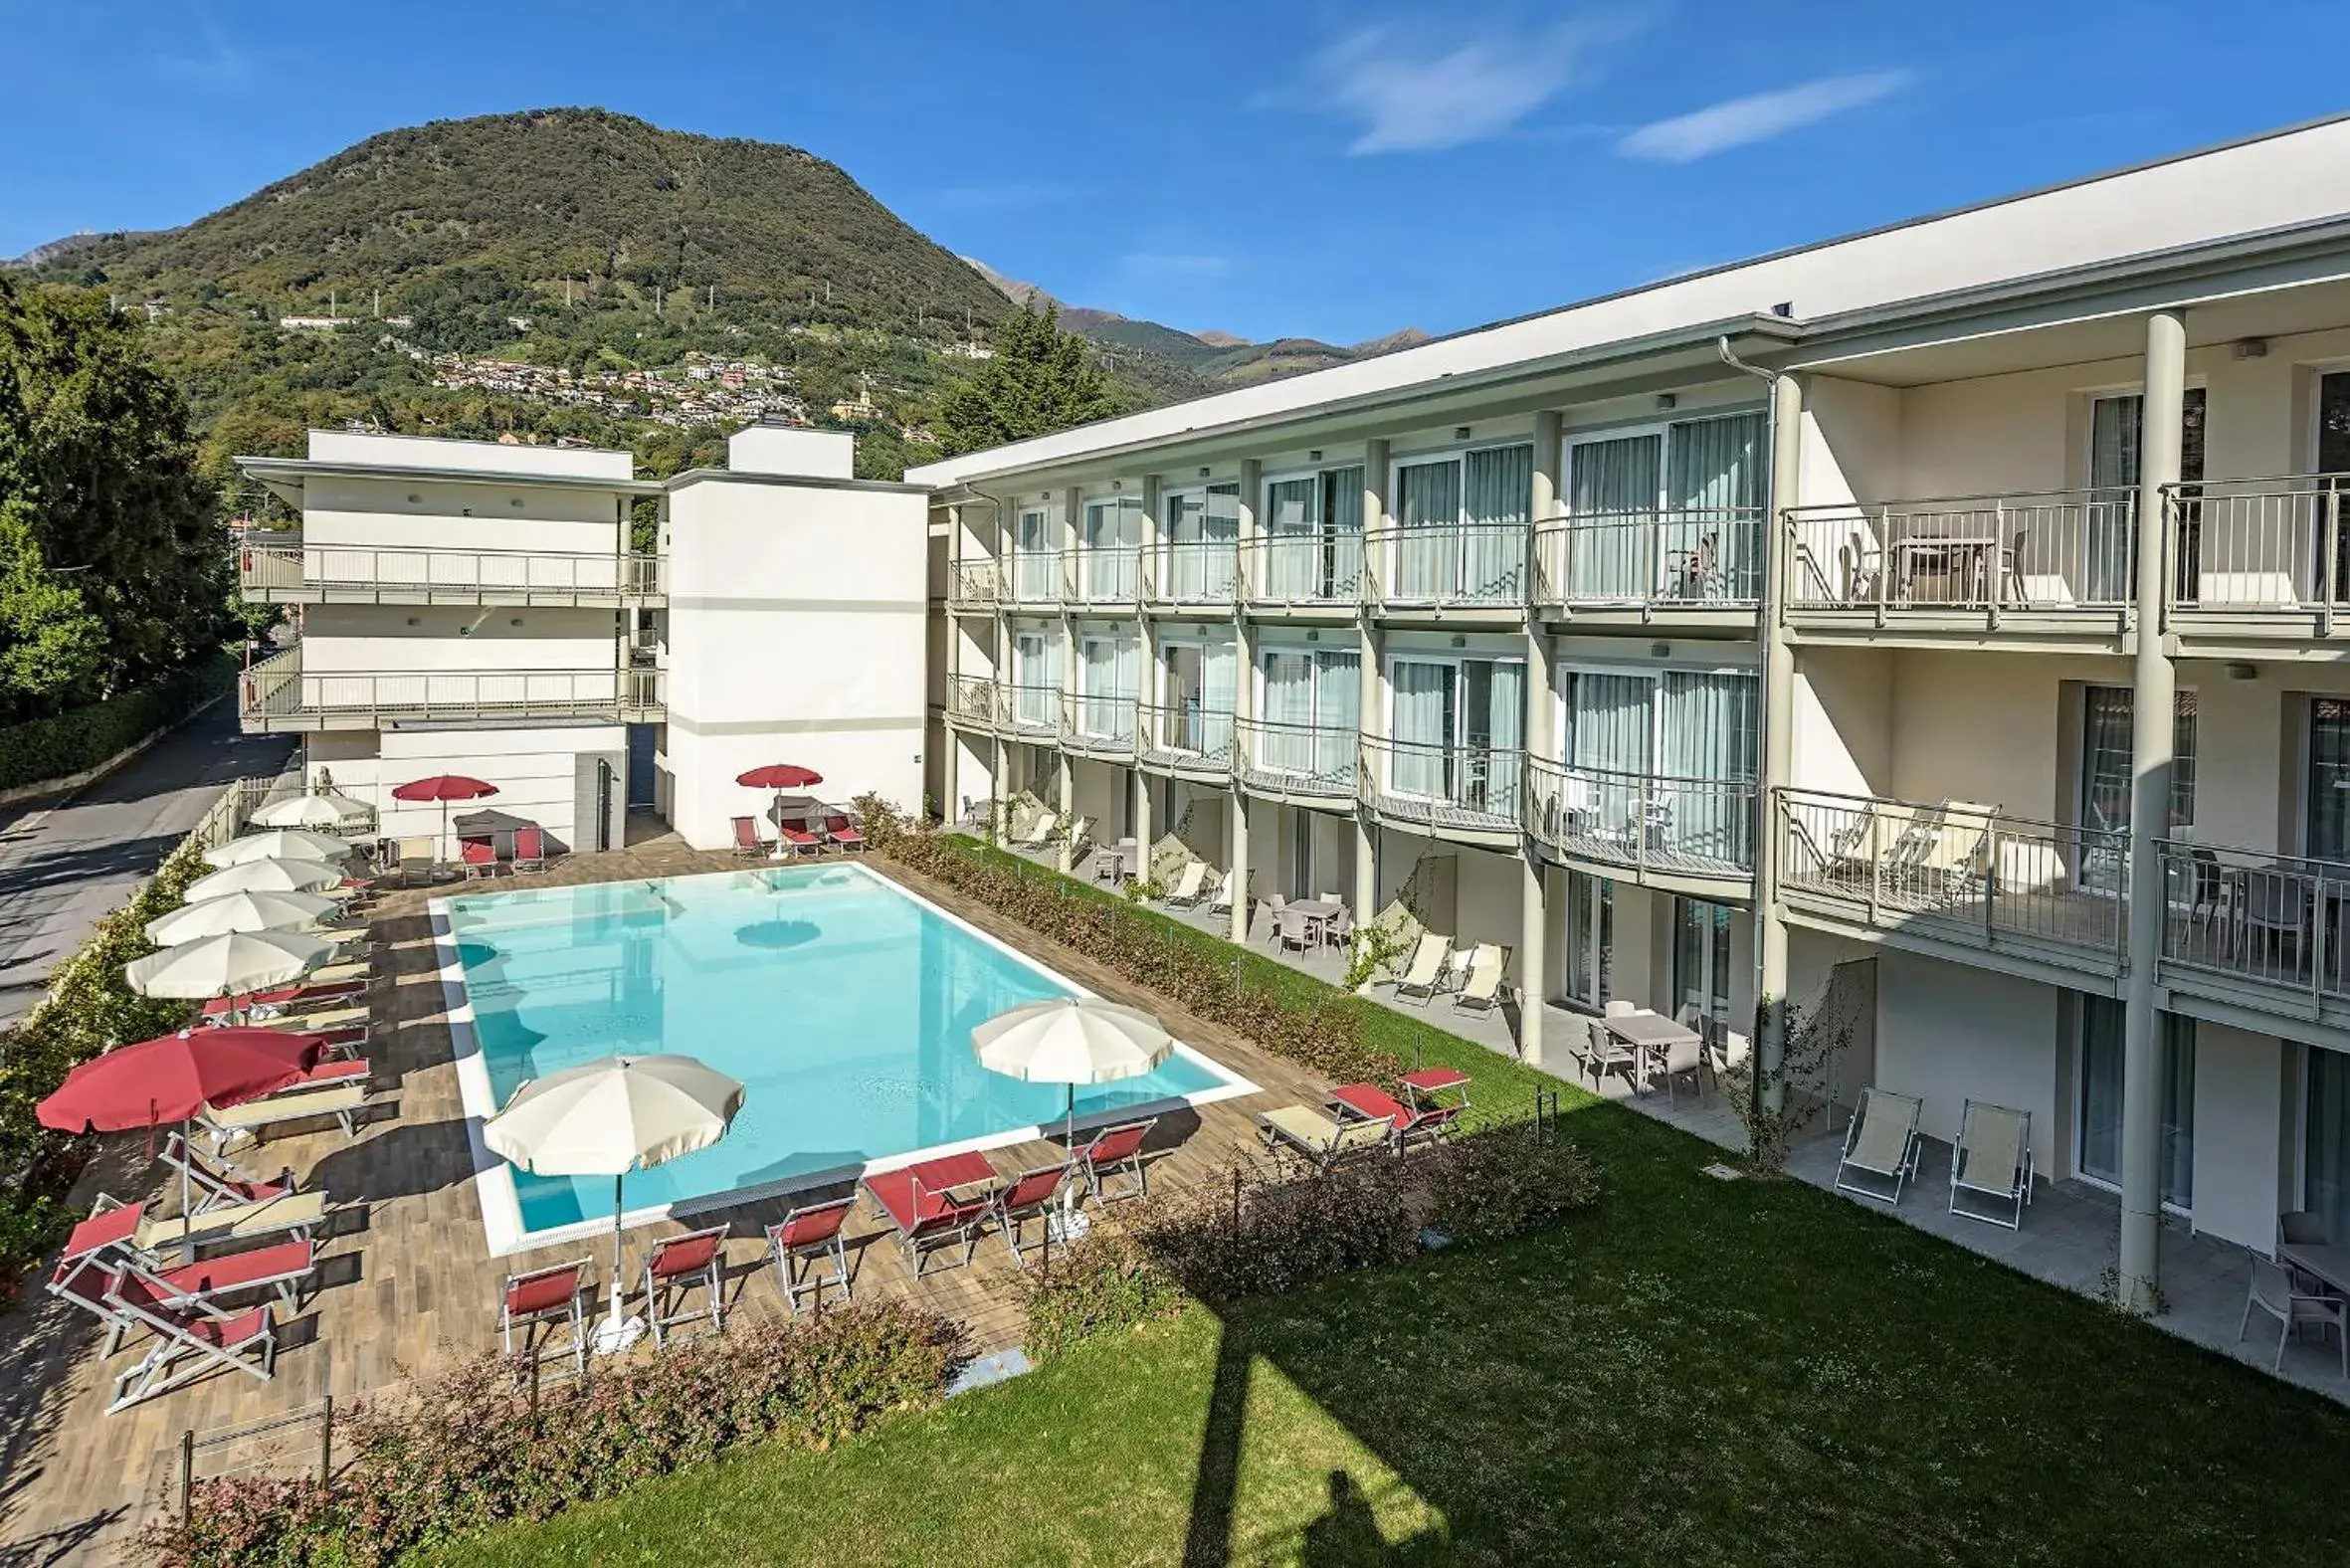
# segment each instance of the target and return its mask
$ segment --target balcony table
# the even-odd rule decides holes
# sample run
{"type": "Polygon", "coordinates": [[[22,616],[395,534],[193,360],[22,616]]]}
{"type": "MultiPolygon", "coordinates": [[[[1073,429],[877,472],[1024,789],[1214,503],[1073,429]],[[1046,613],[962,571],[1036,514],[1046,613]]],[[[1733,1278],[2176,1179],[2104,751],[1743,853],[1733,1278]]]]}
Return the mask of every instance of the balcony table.
{"type": "Polygon", "coordinates": [[[1285,908],[1302,916],[1307,922],[1317,946],[1325,942],[1328,924],[1344,911],[1344,904],[1336,900],[1320,899],[1301,899],[1286,903],[1285,908]]]}
{"type": "Polygon", "coordinates": [[[1661,1059],[1671,1046],[1703,1043],[1697,1032],[1660,1013],[1644,1010],[1632,1014],[1609,1016],[1599,1020],[1606,1032],[1632,1049],[1640,1062],[1639,1088],[1646,1090],[1652,1059],[1661,1059]]]}
{"type": "Polygon", "coordinates": [[[1902,604],[1911,602],[1919,575],[1939,576],[1946,584],[1954,580],[1973,585],[1971,598],[1934,601],[1950,603],[1977,602],[1990,596],[1989,566],[2001,548],[2001,541],[1992,535],[1915,535],[1895,538],[1891,546],[1895,568],[1894,579],[1902,604]]]}
{"type": "Polygon", "coordinates": [[[2334,1244],[2280,1243],[2276,1250],[2278,1260],[2316,1278],[2339,1294],[2350,1297],[2350,1247],[2334,1244]]]}

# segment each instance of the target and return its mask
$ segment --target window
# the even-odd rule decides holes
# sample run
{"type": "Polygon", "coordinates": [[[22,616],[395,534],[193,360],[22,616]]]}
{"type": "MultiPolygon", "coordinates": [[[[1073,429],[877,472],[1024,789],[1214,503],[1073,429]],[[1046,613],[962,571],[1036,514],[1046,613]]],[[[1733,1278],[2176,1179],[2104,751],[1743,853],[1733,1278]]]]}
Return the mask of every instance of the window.
{"type": "Polygon", "coordinates": [[[1016,585],[1018,599],[1028,602],[1051,601],[1057,597],[1059,576],[1056,559],[1052,551],[1050,514],[1042,509],[1029,509],[1019,512],[1015,542],[1017,561],[1016,585]]]}
{"type": "Polygon", "coordinates": [[[1515,815],[1522,764],[1524,667],[1521,661],[1471,658],[1450,659],[1399,657],[1391,662],[1393,703],[1387,787],[1395,796],[1446,801],[1476,812],[1515,815]]]}
{"type": "Polygon", "coordinates": [[[1163,683],[1158,743],[1166,749],[1215,758],[1229,757],[1236,700],[1236,650],[1233,642],[1171,642],[1162,643],[1163,683]]]}
{"type": "Polygon", "coordinates": [[[1055,723],[1061,678],[1060,641],[1052,634],[1037,630],[1016,630],[1013,639],[1014,719],[1019,724],[1032,727],[1050,726],[1055,723]]]}
{"type": "Polygon", "coordinates": [[[1674,968],[1673,993],[1679,1005],[1694,1006],[1704,1015],[1720,1020],[1728,1019],[1729,995],[1731,907],[1682,897],[1674,898],[1674,968]]]}
{"type": "Polygon", "coordinates": [[[1363,470],[1356,466],[1276,479],[1267,485],[1262,578],[1252,589],[1256,597],[1286,602],[1353,600],[1361,590],[1363,470]]]}
{"type": "Polygon", "coordinates": [[[1759,598],[1761,557],[1759,522],[1767,481],[1762,413],[1748,412],[1570,442],[1568,450],[1567,501],[1575,524],[1567,542],[1566,585],[1571,598],[1640,600],[1658,596],[1744,600],[1759,598]]]}
{"type": "Polygon", "coordinates": [[[2302,1159],[2302,1207],[2320,1215],[2331,1238],[2350,1238],[2350,1056],[2317,1047],[2307,1047],[2302,1159]]]}
{"type": "Polygon", "coordinates": [[[1081,579],[1084,596],[1090,602],[1120,602],[1135,598],[1141,518],[1139,503],[1128,497],[1107,497],[1085,503],[1082,530],[1083,557],[1081,579]]]}
{"type": "MultiPolygon", "coordinates": [[[[2135,489],[2139,480],[2144,399],[2138,394],[2097,397],[2091,404],[2088,484],[2092,491],[2087,521],[2086,566],[2088,600],[2124,603],[2134,597],[2134,560],[2132,549],[2135,489]]],[[[2205,476],[2205,388],[2187,388],[2182,401],[2181,483],[2200,484],[2205,476]]],[[[2200,581],[2200,516],[2191,510],[2181,524],[2176,572],[2178,597],[2193,600],[2200,581]]]]}
{"type": "Polygon", "coordinates": [[[1400,599],[1501,601],[1522,595],[1527,523],[1531,512],[1532,446],[1519,445],[1400,464],[1396,471],[1394,507],[1398,531],[1389,579],[1392,592],[1400,599]]]}
{"type": "MultiPolygon", "coordinates": [[[[2080,1028],[2077,1166],[2082,1177],[2113,1187],[2120,1183],[2125,1005],[2108,997],[2082,996],[2080,1028]]],[[[2193,1019],[2162,1013],[2161,1202],[2184,1213],[2192,1208],[2195,1028],[2193,1019]]]]}
{"type": "Polygon", "coordinates": [[[1163,500],[1164,524],[1159,596],[1171,601],[1190,603],[1229,600],[1233,592],[1239,532],[1239,485],[1226,483],[1169,491],[1163,500]]]}
{"type": "Polygon", "coordinates": [[[1351,780],[1359,733],[1360,665],[1354,651],[1268,648],[1263,654],[1260,668],[1262,739],[1257,762],[1265,769],[1316,778],[1351,780]]]}
{"type": "Polygon", "coordinates": [[[1645,833],[1651,850],[1731,866],[1752,865],[1753,788],[1759,764],[1758,680],[1740,671],[1620,670],[1594,667],[1563,669],[1558,680],[1561,759],[1565,769],[1561,802],[1579,833],[1634,848],[1645,833]]]}
{"type": "Polygon", "coordinates": [[[1613,883],[1606,879],[1571,871],[1567,878],[1566,898],[1565,963],[1561,966],[1567,999],[1596,1011],[1603,1010],[1612,993],[1613,883]]]}
{"type": "MultiPolygon", "coordinates": [[[[2126,836],[2131,824],[2134,692],[2128,687],[2091,686],[2084,689],[2080,795],[2077,814],[2080,828],[2096,831],[2099,836],[2081,848],[2081,884],[2107,892],[2123,888],[2128,850],[2126,836]]],[[[2191,829],[2195,813],[2196,763],[2196,694],[2184,688],[2175,695],[2174,762],[2170,793],[2170,820],[2163,832],[2176,837],[2191,829]]]]}
{"type": "Polygon", "coordinates": [[[1131,633],[1123,635],[1088,635],[1078,641],[1077,687],[1077,726],[1079,733],[1092,738],[1121,741],[1130,737],[1132,708],[1138,692],[1139,643],[1131,633]]]}

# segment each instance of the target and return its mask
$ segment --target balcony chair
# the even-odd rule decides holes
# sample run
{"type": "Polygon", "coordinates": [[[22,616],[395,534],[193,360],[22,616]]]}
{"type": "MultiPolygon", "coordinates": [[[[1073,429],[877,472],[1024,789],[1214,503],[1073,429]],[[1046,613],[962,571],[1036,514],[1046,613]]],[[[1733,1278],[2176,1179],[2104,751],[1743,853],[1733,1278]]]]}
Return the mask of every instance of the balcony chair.
{"type": "Polygon", "coordinates": [[[533,1342],[533,1331],[544,1324],[555,1328],[549,1340],[572,1360],[576,1371],[584,1372],[588,1345],[587,1323],[583,1300],[588,1288],[590,1263],[584,1259],[508,1275],[500,1299],[500,1332],[504,1355],[510,1358],[522,1353],[536,1359],[541,1348],[533,1342]],[[521,1331],[521,1351],[516,1350],[516,1330],[521,1331]]]}
{"type": "Polygon", "coordinates": [[[1836,1174],[1836,1189],[1897,1207],[1907,1182],[1914,1177],[1922,1143],[1918,1128],[1923,1102],[1913,1097],[1869,1086],[1861,1090],[1860,1103],[1848,1129],[1836,1174]]]}
{"type": "Polygon", "coordinates": [[[994,1196],[994,1222],[1017,1266],[1025,1269],[1027,1253],[1049,1246],[1055,1211],[1062,1203],[1064,1194],[1077,1172],[1073,1161],[1066,1159],[1059,1163],[1022,1171],[994,1196]],[[1023,1243],[1022,1228],[1031,1221],[1042,1222],[1046,1233],[1036,1241],[1023,1243]]]}
{"type": "Polygon", "coordinates": [[[1157,1120],[1153,1117],[1103,1128],[1073,1148],[1073,1163],[1086,1197],[1103,1206],[1130,1198],[1147,1196],[1147,1171],[1142,1157],[1144,1145],[1157,1120]],[[1109,1181],[1122,1172],[1132,1179],[1123,1190],[1112,1192],[1109,1181]]]}
{"type": "Polygon", "coordinates": [[[2334,1294],[2301,1294],[2284,1266],[2256,1256],[2251,1260],[2251,1278],[2246,1308],[2240,1324],[2239,1342],[2248,1334],[2252,1315],[2256,1308],[2278,1321],[2278,1338],[2271,1371],[2280,1372],[2287,1340],[2296,1336],[2302,1324],[2312,1322],[2333,1328],[2340,1348],[2342,1376],[2350,1380],[2350,1304],[2334,1294]]]}
{"type": "Polygon", "coordinates": [[[1301,954],[1307,951],[1314,943],[1313,923],[1305,912],[1293,907],[1283,907],[1276,915],[1274,921],[1276,944],[1282,950],[1293,950],[1301,954]]]}

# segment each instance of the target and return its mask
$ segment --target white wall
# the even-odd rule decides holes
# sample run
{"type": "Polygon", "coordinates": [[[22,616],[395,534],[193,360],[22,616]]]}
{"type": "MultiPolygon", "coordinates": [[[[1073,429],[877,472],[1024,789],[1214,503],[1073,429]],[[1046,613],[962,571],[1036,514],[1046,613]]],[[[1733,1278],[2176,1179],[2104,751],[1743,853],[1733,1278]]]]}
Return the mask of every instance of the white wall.
{"type": "Polygon", "coordinates": [[[2196,1043],[2192,1216],[2194,1228],[2266,1254],[2273,1244],[2285,1153],[2281,1134],[2287,1053],[2277,1039],[2198,1020],[2195,1030],[2196,1043]]]}
{"type": "Polygon", "coordinates": [[[618,669],[617,621],[611,610],[562,610],[491,607],[311,605],[303,609],[302,668],[306,674],[547,670],[612,671],[618,669]]]}
{"type": "Polygon", "coordinates": [[[384,479],[316,476],[305,483],[302,539],[323,571],[356,576],[366,571],[363,561],[335,558],[328,546],[471,551],[521,551],[613,557],[622,547],[626,497],[613,491],[541,484],[409,478],[384,479]]]}
{"type": "Polygon", "coordinates": [[[920,805],[924,735],[927,503],[922,493],[893,487],[776,483],[712,475],[675,490],[665,532],[671,575],[668,705],[673,824],[697,849],[730,843],[729,818],[761,804],[733,781],[738,773],[767,762],[799,762],[825,775],[818,797],[840,803],[872,790],[909,810],[920,805]]]}
{"type": "Polygon", "coordinates": [[[626,810],[626,733],[623,726],[606,724],[554,725],[523,728],[479,726],[415,727],[379,732],[327,732],[309,737],[307,757],[311,772],[326,767],[337,790],[376,807],[381,837],[439,836],[444,821],[440,805],[396,802],[389,792],[398,785],[437,774],[462,774],[497,785],[499,794],[476,803],[451,805],[449,816],[490,807],[538,824],[564,849],[593,849],[593,762],[607,760],[615,771],[615,813],[626,810]]]}
{"type": "Polygon", "coordinates": [[[1955,1138],[1967,1097],[2030,1111],[2035,1158],[2043,1174],[2058,1177],[2058,992],[2055,987],[1884,948],[1879,955],[1876,1081],[1881,1087],[1922,1098],[1921,1131],[1944,1142],[1955,1138]]]}
{"type": "Polygon", "coordinates": [[[849,433],[753,424],[733,434],[728,441],[727,469],[732,473],[840,480],[853,478],[855,437],[849,433]]]}
{"type": "Polygon", "coordinates": [[[313,463],[353,466],[450,470],[491,474],[626,481],[633,475],[633,456],[627,451],[343,432],[312,429],[307,432],[307,457],[313,463]]]}

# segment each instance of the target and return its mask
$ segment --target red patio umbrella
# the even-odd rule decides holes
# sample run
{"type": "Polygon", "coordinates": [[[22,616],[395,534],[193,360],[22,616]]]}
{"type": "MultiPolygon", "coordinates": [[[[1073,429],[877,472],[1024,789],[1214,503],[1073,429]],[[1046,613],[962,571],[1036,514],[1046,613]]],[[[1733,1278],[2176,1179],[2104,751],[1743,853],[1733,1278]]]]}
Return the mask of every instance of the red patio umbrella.
{"type": "Polygon", "coordinates": [[[773,789],[776,793],[774,819],[780,828],[782,804],[785,792],[823,783],[822,775],[813,769],[793,764],[770,764],[754,768],[736,776],[738,785],[760,789],[773,789]]]}
{"type": "MultiPolygon", "coordinates": [[[[173,1120],[189,1125],[202,1108],[239,1104],[294,1083],[322,1057],[326,1045],[318,1036],[250,1027],[194,1029],[111,1050],[73,1069],[57,1089],[35,1106],[41,1124],[73,1133],[148,1129],[173,1120]]],[[[182,1167],[182,1207],[188,1203],[187,1174],[182,1167]]]]}
{"type": "Polygon", "coordinates": [[[448,837],[448,803],[474,800],[498,794],[497,786],[479,779],[461,775],[437,775],[396,786],[392,792],[393,799],[405,802],[440,802],[443,808],[442,838],[445,850],[448,837]]]}

